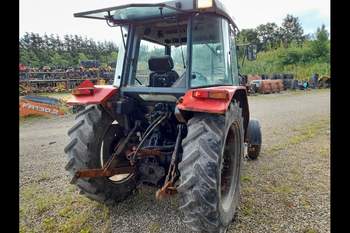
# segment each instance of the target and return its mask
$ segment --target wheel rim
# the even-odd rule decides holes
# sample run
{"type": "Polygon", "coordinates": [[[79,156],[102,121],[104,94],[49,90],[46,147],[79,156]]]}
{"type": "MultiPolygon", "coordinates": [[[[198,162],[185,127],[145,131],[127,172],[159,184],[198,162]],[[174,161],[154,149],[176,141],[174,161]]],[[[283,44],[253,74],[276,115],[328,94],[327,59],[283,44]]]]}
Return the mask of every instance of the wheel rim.
{"type": "Polygon", "coordinates": [[[240,141],[240,135],[239,126],[234,123],[230,127],[226,138],[221,171],[221,180],[220,184],[221,192],[221,203],[224,210],[227,211],[231,208],[231,204],[233,200],[238,187],[239,171],[240,141]]]}
{"type": "MultiPolygon", "coordinates": [[[[103,136],[102,143],[101,141],[100,156],[100,165],[102,169],[104,165],[112,155],[113,152],[116,146],[120,140],[122,138],[118,138],[118,135],[116,134],[115,127],[118,124],[115,120],[108,128],[103,136]]],[[[127,173],[123,174],[120,174],[109,177],[106,178],[113,183],[118,184],[126,182],[131,178],[132,178],[134,174],[132,173],[127,173]]]]}

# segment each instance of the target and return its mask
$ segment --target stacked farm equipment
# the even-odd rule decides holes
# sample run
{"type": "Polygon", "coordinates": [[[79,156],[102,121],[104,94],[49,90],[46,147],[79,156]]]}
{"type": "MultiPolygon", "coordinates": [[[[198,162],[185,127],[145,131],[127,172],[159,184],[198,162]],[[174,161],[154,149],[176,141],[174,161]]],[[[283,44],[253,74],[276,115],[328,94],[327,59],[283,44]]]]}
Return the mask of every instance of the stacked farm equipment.
{"type": "MultiPolygon", "coordinates": [[[[59,68],[52,68],[45,66],[39,69],[37,68],[30,68],[26,67],[22,64],[20,64],[19,73],[20,95],[25,95],[29,93],[63,92],[67,92],[72,90],[82,83],[85,80],[89,80],[95,84],[100,85],[110,84],[113,80],[114,74],[114,70],[110,67],[103,67],[99,66],[91,67],[86,65],[87,63],[81,63],[79,68],[69,68],[65,69],[59,68]]],[[[99,65],[99,63],[94,63],[94,65],[99,65]]]]}
{"type": "Polygon", "coordinates": [[[285,74],[274,74],[270,75],[270,79],[273,80],[281,80],[283,85],[283,88],[284,90],[291,89],[293,85],[291,84],[293,84],[294,76],[293,74],[288,74],[289,73],[285,74]]]}
{"type": "Polygon", "coordinates": [[[318,74],[314,74],[309,80],[301,80],[295,79],[294,74],[288,73],[276,73],[268,75],[266,74],[258,75],[241,75],[242,79],[241,84],[247,88],[248,94],[254,94],[259,93],[261,94],[278,93],[284,90],[290,89],[291,90],[302,90],[311,88],[315,89],[326,88],[330,88],[330,77],[326,75],[321,76],[321,78],[318,78],[318,74]]]}
{"type": "Polygon", "coordinates": [[[258,93],[263,94],[275,93],[279,93],[285,89],[284,83],[282,79],[275,78],[280,76],[273,76],[270,80],[267,75],[260,75],[262,76],[256,75],[245,75],[243,79],[243,84],[247,89],[249,94],[254,94],[258,93]]]}
{"type": "Polygon", "coordinates": [[[330,88],[331,84],[331,81],[329,76],[323,75],[325,76],[322,76],[318,82],[318,86],[316,87],[321,88],[330,88]]]}

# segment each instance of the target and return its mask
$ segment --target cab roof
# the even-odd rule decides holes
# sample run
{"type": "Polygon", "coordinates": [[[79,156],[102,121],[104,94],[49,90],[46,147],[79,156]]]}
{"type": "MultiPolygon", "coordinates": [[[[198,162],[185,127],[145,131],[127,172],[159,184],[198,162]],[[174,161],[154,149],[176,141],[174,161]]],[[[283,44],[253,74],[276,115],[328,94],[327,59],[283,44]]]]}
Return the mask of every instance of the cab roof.
{"type": "Polygon", "coordinates": [[[169,1],[161,3],[151,4],[130,4],[112,7],[89,11],[77,13],[74,14],[74,17],[90,18],[93,19],[106,20],[114,25],[123,25],[132,23],[143,22],[150,20],[160,20],[165,17],[169,17],[185,15],[202,12],[209,12],[217,14],[223,16],[228,19],[233,26],[237,28],[235,23],[228,13],[227,9],[224,6],[219,0],[207,0],[203,2],[209,3],[209,7],[202,7],[198,5],[198,1],[202,0],[176,0],[174,1],[169,1]]]}

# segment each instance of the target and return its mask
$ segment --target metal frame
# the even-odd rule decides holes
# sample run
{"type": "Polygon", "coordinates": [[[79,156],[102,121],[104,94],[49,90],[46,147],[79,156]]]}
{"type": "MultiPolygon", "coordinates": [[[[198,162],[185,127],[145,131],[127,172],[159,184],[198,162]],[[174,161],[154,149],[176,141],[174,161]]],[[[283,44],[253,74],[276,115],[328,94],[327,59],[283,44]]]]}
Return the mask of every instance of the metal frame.
{"type": "MultiPolygon", "coordinates": [[[[76,13],[75,12],[74,17],[88,18],[95,19],[106,20],[106,19],[114,23],[121,24],[128,24],[134,22],[131,20],[114,20],[110,13],[112,11],[126,8],[135,7],[151,7],[168,8],[174,10],[178,12],[185,13],[186,11],[180,9],[175,7],[173,7],[163,3],[158,3],[160,4],[130,4],[114,7],[104,8],[96,10],[89,11],[76,13]],[[88,16],[86,15],[97,13],[103,13],[101,12],[106,12],[108,13],[108,17],[103,17],[105,18],[100,17],[88,16]]],[[[155,18],[150,18],[146,20],[151,20],[155,18]]],[[[133,20],[136,21],[140,21],[138,20],[133,20]]],[[[160,17],[155,17],[158,18],[160,17]]]]}
{"type": "MultiPolygon", "coordinates": [[[[119,6],[99,9],[95,10],[76,13],[75,12],[74,17],[78,17],[95,19],[104,20],[110,20],[114,23],[121,24],[127,24],[134,23],[141,20],[122,20],[115,21],[117,20],[111,20],[111,16],[105,18],[99,17],[87,16],[87,14],[106,12],[110,15],[110,11],[117,10],[130,7],[165,7],[170,9],[175,10],[179,13],[183,14],[187,14],[207,12],[212,12],[216,14],[220,15],[228,19],[231,24],[238,30],[237,26],[233,20],[227,12],[227,10],[222,3],[216,0],[213,0],[213,7],[205,9],[198,9],[196,5],[196,1],[193,1],[193,9],[182,9],[177,7],[176,3],[179,2],[181,5],[181,0],[178,1],[170,1],[165,3],[145,4],[130,4],[119,6]]],[[[146,21],[153,19],[150,18],[146,21]]],[[[146,20],[142,20],[143,22],[146,20]]]]}

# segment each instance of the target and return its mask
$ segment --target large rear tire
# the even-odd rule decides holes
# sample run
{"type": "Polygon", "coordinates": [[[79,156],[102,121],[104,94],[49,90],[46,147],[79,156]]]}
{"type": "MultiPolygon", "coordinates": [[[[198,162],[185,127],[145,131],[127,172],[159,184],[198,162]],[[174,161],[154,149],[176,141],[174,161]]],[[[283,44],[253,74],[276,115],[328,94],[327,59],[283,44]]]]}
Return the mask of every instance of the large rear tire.
{"type": "MultiPolygon", "coordinates": [[[[70,141],[64,150],[68,158],[68,162],[65,168],[73,178],[76,171],[82,169],[86,169],[101,168],[111,155],[118,142],[123,136],[120,125],[116,124],[104,109],[98,105],[91,105],[77,114],[76,119],[76,124],[67,132],[70,137],[70,141]]],[[[131,174],[116,183],[107,177],[89,178],[79,178],[74,184],[80,189],[82,194],[93,200],[108,204],[113,204],[123,200],[130,195],[136,186],[135,177],[131,174]]],[[[122,157],[118,160],[118,164],[122,164],[126,162],[122,157]]]]}
{"type": "Polygon", "coordinates": [[[179,163],[180,179],[180,183],[178,190],[181,196],[181,204],[180,209],[184,215],[184,222],[193,230],[202,232],[217,233],[225,232],[232,221],[239,203],[240,181],[240,164],[244,151],[243,136],[244,138],[242,111],[238,104],[231,104],[225,116],[219,115],[200,113],[195,114],[188,122],[188,133],[182,144],[183,148],[183,160],[179,163]]]}

